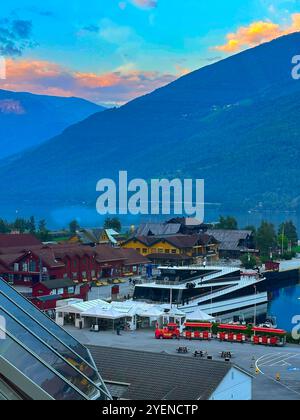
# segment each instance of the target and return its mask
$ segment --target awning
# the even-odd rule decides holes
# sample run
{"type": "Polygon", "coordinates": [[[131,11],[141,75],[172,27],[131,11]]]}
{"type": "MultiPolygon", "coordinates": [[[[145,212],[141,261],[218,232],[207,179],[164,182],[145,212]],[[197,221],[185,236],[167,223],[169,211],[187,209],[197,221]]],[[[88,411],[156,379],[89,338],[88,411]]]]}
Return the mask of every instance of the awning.
{"type": "Polygon", "coordinates": [[[186,317],[187,321],[213,321],[214,319],[214,318],[206,313],[199,309],[196,309],[195,311],[188,313],[186,313],[186,317]]]}
{"type": "Polygon", "coordinates": [[[163,309],[161,309],[153,307],[154,308],[151,308],[144,310],[137,311],[137,315],[144,318],[157,318],[163,316],[165,313],[163,309]]]}
{"type": "Polygon", "coordinates": [[[109,319],[114,320],[124,318],[127,316],[111,308],[106,309],[104,308],[99,308],[95,307],[95,308],[88,310],[81,314],[82,317],[87,317],[103,319],[109,319]]]}

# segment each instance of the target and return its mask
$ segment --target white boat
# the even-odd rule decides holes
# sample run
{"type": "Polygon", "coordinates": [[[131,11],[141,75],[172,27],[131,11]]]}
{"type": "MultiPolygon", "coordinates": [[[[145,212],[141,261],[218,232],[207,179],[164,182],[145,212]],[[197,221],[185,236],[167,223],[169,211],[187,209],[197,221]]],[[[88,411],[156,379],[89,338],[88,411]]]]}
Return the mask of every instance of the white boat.
{"type": "Polygon", "coordinates": [[[240,268],[230,267],[206,267],[191,266],[187,267],[159,267],[159,275],[155,280],[135,286],[134,299],[154,303],[172,303],[185,312],[198,308],[209,315],[216,317],[231,316],[235,314],[244,315],[248,313],[253,315],[263,304],[265,312],[268,301],[268,297],[266,285],[267,279],[255,272],[247,272],[243,273],[240,268]]]}

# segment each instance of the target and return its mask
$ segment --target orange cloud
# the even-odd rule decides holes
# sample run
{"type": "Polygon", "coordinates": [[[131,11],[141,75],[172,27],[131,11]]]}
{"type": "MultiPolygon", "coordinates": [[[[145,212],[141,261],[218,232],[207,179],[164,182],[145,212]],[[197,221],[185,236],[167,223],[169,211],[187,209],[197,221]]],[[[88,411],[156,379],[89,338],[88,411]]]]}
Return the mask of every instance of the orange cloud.
{"type": "Polygon", "coordinates": [[[7,62],[7,76],[5,80],[0,80],[0,89],[19,91],[26,91],[38,94],[44,94],[60,96],[75,96],[85,98],[100,103],[113,103],[122,104],[130,100],[147,93],[175,80],[176,75],[168,74],[164,74],[152,71],[141,71],[129,68],[119,69],[113,72],[107,72],[98,74],[94,73],[75,72],[52,62],[39,60],[13,60],[9,59],[7,62]]]}
{"type": "Polygon", "coordinates": [[[248,47],[253,47],[262,43],[270,41],[281,36],[289,34],[300,30],[300,12],[291,16],[292,21],[289,26],[285,27],[275,23],[266,21],[260,21],[254,22],[248,26],[240,27],[236,32],[227,34],[227,42],[223,45],[216,46],[215,49],[227,53],[234,53],[248,47]]]}

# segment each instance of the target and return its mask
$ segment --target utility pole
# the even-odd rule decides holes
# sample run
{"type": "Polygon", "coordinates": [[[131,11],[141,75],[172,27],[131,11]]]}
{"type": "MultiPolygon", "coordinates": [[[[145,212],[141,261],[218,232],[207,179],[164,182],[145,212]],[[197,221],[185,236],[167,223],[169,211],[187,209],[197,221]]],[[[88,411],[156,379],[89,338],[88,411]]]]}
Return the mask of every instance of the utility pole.
{"type": "Polygon", "coordinates": [[[255,300],[254,315],[254,326],[256,326],[257,320],[257,308],[256,299],[257,291],[257,287],[256,285],[254,286],[255,292],[255,300]]]}

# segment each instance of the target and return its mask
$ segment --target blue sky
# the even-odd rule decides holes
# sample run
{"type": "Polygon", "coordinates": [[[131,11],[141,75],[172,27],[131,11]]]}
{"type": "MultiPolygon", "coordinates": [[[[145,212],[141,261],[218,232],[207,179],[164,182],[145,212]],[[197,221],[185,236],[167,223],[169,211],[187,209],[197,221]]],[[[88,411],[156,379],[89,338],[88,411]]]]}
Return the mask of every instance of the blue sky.
{"type": "Polygon", "coordinates": [[[187,72],[211,63],[226,56],[289,32],[300,29],[300,1],[296,0],[209,0],[88,0],[46,0],[42,3],[31,0],[11,0],[1,5],[0,22],[0,52],[7,57],[7,79],[0,82],[0,88],[15,90],[27,90],[37,93],[82,96],[100,103],[122,103],[156,88],[187,72]],[[3,45],[3,34],[10,34],[7,43],[3,45]]]}

